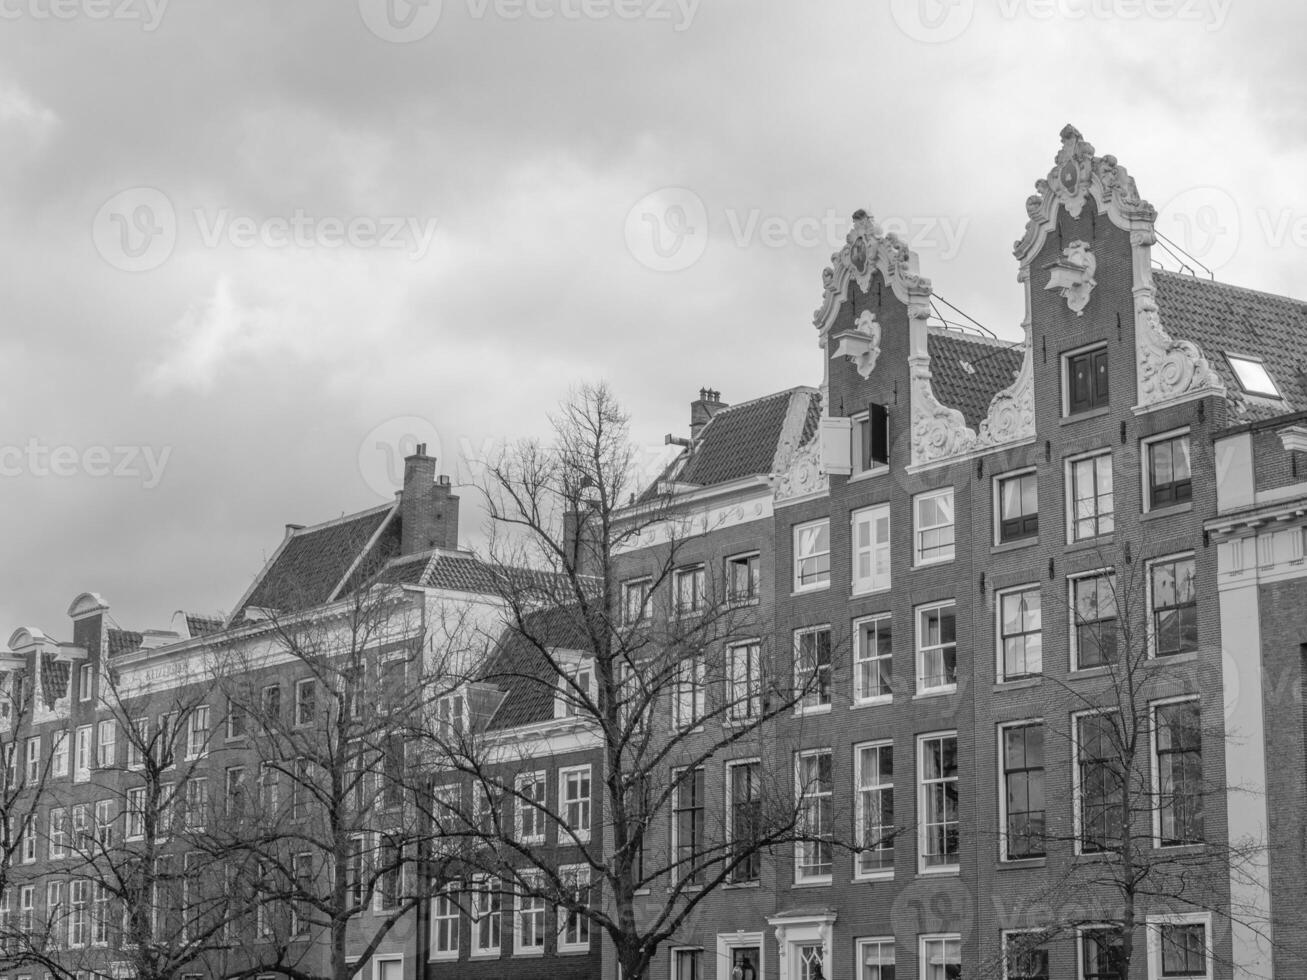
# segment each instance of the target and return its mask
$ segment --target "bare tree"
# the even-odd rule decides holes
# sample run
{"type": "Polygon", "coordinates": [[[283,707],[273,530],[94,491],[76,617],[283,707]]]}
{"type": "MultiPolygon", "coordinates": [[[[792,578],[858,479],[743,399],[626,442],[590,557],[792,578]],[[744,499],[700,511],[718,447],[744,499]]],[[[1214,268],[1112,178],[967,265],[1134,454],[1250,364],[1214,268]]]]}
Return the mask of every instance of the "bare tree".
{"type": "Polygon", "coordinates": [[[5,724],[0,736],[0,917],[0,969],[39,969],[61,977],[69,976],[58,961],[58,945],[53,940],[51,924],[37,919],[35,911],[37,889],[42,885],[43,876],[38,870],[38,847],[41,834],[39,816],[52,797],[53,753],[42,758],[30,727],[38,695],[25,672],[7,672],[0,691],[0,716],[5,724]]]}
{"type": "Polygon", "coordinates": [[[230,643],[227,655],[235,667],[225,688],[248,742],[248,788],[232,807],[242,816],[227,846],[244,854],[242,895],[249,908],[241,923],[238,947],[223,975],[234,978],[270,974],[297,980],[347,980],[360,972],[403,922],[411,925],[418,907],[440,882],[429,877],[421,863],[431,836],[430,777],[412,742],[410,718],[422,713],[433,683],[421,593],[376,582],[363,585],[333,605],[272,614],[256,637],[230,643]]]}
{"type": "MultiPolygon", "coordinates": [[[[774,650],[758,614],[756,576],[723,583],[708,573],[713,528],[705,513],[656,494],[630,504],[640,490],[626,417],[606,386],[580,388],[553,420],[554,444],[521,443],[487,467],[484,489],[490,528],[486,560],[505,612],[502,632],[483,636],[481,653],[464,632],[463,678],[469,701],[463,725],[436,718],[422,733],[446,767],[449,788],[437,820],[447,835],[481,842],[466,858],[465,906],[478,921],[510,895],[541,910],[537,928],[543,931],[545,907],[558,908],[557,932],[587,945],[592,932],[608,936],[625,978],[646,978],[652,959],[705,902],[730,883],[756,879],[765,854],[791,843],[818,862],[842,842],[818,786],[830,771],[801,772],[797,795],[792,761],[778,751],[777,722],[830,685],[831,650],[811,650],[794,670],[790,650],[774,650]],[[558,793],[546,794],[531,773],[550,749],[546,725],[526,744],[511,723],[516,716],[575,733],[593,765],[572,774],[558,793]],[[704,779],[709,761],[753,759],[733,770],[728,800],[704,779]],[[671,813],[675,840],[662,840],[656,828],[671,813]],[[683,574],[693,556],[700,572],[683,574]]],[[[891,831],[860,842],[872,849],[894,836],[891,831]]]]}
{"type": "Polygon", "coordinates": [[[1230,879],[1251,874],[1267,860],[1263,849],[1249,841],[1227,842],[1223,833],[1212,833],[1229,796],[1239,794],[1238,773],[1221,774],[1212,761],[1232,734],[1224,729],[1220,700],[1202,694],[1195,560],[1191,557],[1144,560],[1127,549],[1121,554],[1100,554],[1095,571],[1073,576],[1066,601],[1044,603],[1069,615],[1073,677],[1044,674],[1054,689],[1042,724],[1006,727],[1000,751],[1018,776],[1005,787],[1007,819],[1000,842],[1008,858],[1044,858],[1048,866],[1046,884],[1009,913],[1005,926],[1014,930],[1002,952],[982,965],[982,976],[1047,975],[1047,943],[1059,937],[1080,938],[1076,953],[1087,976],[1130,978],[1133,964],[1144,962],[1148,938],[1159,951],[1165,971],[1199,971],[1214,958],[1220,937],[1236,922],[1271,940],[1260,910],[1231,906],[1230,879]],[[1047,766],[1050,774],[1070,776],[1073,805],[1046,812],[1041,789],[1034,796],[1022,771],[1047,766]],[[1163,917],[1209,915],[1211,928],[1178,919],[1163,926],[1163,917]],[[1057,759],[1070,760],[1070,772],[1061,771],[1057,759]]]}

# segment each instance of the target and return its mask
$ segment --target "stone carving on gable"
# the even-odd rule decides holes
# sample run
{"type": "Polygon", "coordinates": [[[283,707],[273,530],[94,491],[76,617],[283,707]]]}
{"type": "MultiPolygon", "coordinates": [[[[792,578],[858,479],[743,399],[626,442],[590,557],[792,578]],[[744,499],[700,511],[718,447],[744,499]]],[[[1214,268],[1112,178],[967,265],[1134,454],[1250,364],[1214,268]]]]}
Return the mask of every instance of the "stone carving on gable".
{"type": "Polygon", "coordinates": [[[794,499],[826,493],[829,489],[829,478],[822,467],[820,439],[814,438],[793,453],[787,454],[788,460],[783,469],[774,474],[774,498],[778,503],[794,499]]]}
{"type": "Polygon", "coordinates": [[[1095,284],[1096,259],[1088,243],[1081,240],[1072,241],[1064,250],[1062,258],[1046,267],[1050,270],[1050,277],[1045,290],[1059,289],[1070,310],[1081,317],[1095,284]]]}
{"type": "Polygon", "coordinates": [[[966,454],[975,448],[977,434],[967,426],[961,411],[941,405],[934,394],[928,357],[912,357],[910,362],[912,418],[912,451],[913,463],[918,465],[966,454]]]}
{"type": "Polygon", "coordinates": [[[1150,288],[1136,296],[1136,343],[1138,355],[1138,394],[1141,407],[1172,400],[1200,392],[1225,393],[1224,385],[1199,348],[1192,341],[1172,339],[1162,325],[1152,292],[1150,288]]]}
{"type": "Polygon", "coordinates": [[[856,282],[862,291],[868,292],[873,274],[878,270],[901,301],[907,303],[911,294],[930,294],[930,281],[917,273],[917,257],[894,233],[883,234],[873,217],[864,210],[860,209],[852,215],[852,227],[846,236],[846,245],[831,256],[831,265],[823,271],[823,299],[821,307],[814,313],[814,324],[822,333],[822,345],[836,314],[846,299],[850,282],[856,282]]]}
{"type": "Polygon", "coordinates": [[[1099,211],[1108,213],[1119,228],[1151,227],[1156,218],[1156,209],[1140,197],[1134,180],[1112,155],[1098,157],[1076,128],[1068,124],[1060,133],[1062,144],[1047,177],[1036,181],[1036,193],[1026,200],[1028,220],[1023,237],[1014,243],[1014,254],[1024,263],[1040,249],[1048,231],[1054,226],[1057,207],[1063,207],[1073,217],[1079,217],[1090,194],[1095,198],[1099,211]]]}
{"type": "Polygon", "coordinates": [[[881,328],[874,314],[869,310],[864,310],[859,316],[852,331],[846,331],[836,335],[832,339],[839,341],[838,346],[832,357],[846,357],[853,363],[859,375],[864,379],[868,379],[874,369],[880,354],[881,328]]]}
{"type": "Polygon", "coordinates": [[[1035,422],[1033,388],[1033,361],[1030,340],[1030,325],[1028,321],[1022,325],[1026,336],[1022,363],[1012,384],[995,395],[977,432],[977,448],[995,446],[1031,438],[1035,436],[1035,422]]]}

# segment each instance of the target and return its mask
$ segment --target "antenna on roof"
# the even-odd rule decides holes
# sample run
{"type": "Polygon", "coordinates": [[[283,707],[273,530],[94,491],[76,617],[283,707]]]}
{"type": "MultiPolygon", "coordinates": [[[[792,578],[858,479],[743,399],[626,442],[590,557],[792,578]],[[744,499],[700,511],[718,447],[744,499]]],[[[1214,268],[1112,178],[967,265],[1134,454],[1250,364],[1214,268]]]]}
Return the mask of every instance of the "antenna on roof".
{"type": "MultiPolygon", "coordinates": [[[[1214,281],[1214,272],[1199,260],[1176,243],[1160,232],[1154,230],[1156,238],[1164,251],[1178,263],[1180,272],[1186,272],[1191,275],[1197,277],[1194,266],[1198,267],[1206,274],[1208,279],[1214,281]]],[[[1159,261],[1159,267],[1165,268],[1159,261]]]]}

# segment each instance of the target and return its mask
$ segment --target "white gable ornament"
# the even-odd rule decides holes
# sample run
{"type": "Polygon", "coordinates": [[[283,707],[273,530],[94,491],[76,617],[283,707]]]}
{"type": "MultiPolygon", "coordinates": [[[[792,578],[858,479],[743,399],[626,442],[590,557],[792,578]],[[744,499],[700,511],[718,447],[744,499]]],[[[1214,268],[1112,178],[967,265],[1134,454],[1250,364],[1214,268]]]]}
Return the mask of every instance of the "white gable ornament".
{"type": "Polygon", "coordinates": [[[1062,258],[1045,267],[1051,271],[1045,290],[1059,289],[1069,309],[1081,317],[1095,285],[1096,260],[1088,243],[1081,240],[1072,241],[1064,250],[1062,258]]]}
{"type": "Polygon", "coordinates": [[[864,379],[868,379],[874,369],[880,354],[881,328],[874,314],[868,310],[864,310],[858,317],[853,330],[834,335],[833,339],[838,340],[838,346],[831,358],[844,356],[853,363],[859,375],[864,379]]]}

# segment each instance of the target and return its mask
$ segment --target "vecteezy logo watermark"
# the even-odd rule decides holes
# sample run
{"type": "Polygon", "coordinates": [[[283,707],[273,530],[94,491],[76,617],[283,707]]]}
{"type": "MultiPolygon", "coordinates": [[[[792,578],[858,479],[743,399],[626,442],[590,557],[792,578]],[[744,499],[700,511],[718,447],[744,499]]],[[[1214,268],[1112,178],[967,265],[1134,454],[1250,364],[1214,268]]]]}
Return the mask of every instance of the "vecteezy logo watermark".
{"type": "Polygon", "coordinates": [[[412,43],[427,37],[436,27],[442,14],[442,0],[359,0],[359,10],[364,23],[373,34],[382,40],[394,43],[412,43]]]}
{"type": "Polygon", "coordinates": [[[1191,188],[1176,195],[1160,210],[1155,226],[1158,232],[1208,269],[1214,271],[1230,262],[1238,251],[1241,235],[1241,212],[1235,199],[1225,190],[1210,185],[1191,188]]]}
{"type": "MultiPolygon", "coordinates": [[[[636,260],[654,271],[680,271],[699,261],[707,248],[709,215],[702,198],[687,189],[672,186],[645,196],[627,213],[624,232],[628,249],[636,260]]],[[[794,247],[832,251],[844,247],[851,220],[830,208],[820,215],[787,216],[767,213],[758,208],[747,209],[728,207],[721,213],[728,240],[737,248],[763,247],[770,248],[794,247]]],[[[945,261],[957,256],[969,225],[969,216],[888,217],[876,222],[884,235],[894,234],[914,251],[934,251],[945,261]]]]}
{"type": "MultiPolygon", "coordinates": [[[[1066,21],[1077,22],[1087,20],[1130,22],[1148,20],[1198,24],[1208,31],[1218,30],[1224,25],[1233,0],[997,0],[998,15],[1008,21],[1024,18],[1035,21],[1066,21]]],[[[890,0],[891,15],[899,29],[911,39],[928,43],[942,43],[955,39],[969,28],[975,12],[975,0],[890,0]]]]}
{"type": "Polygon", "coordinates": [[[667,272],[684,270],[697,262],[705,252],[708,241],[708,214],[704,202],[695,192],[683,187],[665,187],[643,197],[630,209],[625,219],[624,234],[628,250],[637,261],[655,271],[667,272]]]}
{"type": "MultiPolygon", "coordinates": [[[[235,214],[229,207],[207,209],[198,207],[191,212],[200,243],[208,249],[225,244],[234,248],[403,249],[413,261],[423,258],[436,234],[437,219],[408,216],[316,216],[297,208],[289,215],[257,217],[235,214]]],[[[178,214],[171,200],[157,188],[137,187],[116,194],[101,207],[93,222],[92,237],[98,252],[112,267],[131,272],[152,271],[167,261],[175,248],[178,235],[178,214]]]]}
{"type": "Polygon", "coordinates": [[[81,19],[100,21],[110,20],[139,22],[143,31],[149,33],[158,29],[170,0],[0,0],[0,20],[67,21],[81,19]]]}
{"type": "Polygon", "coordinates": [[[891,0],[890,9],[892,18],[903,33],[914,40],[929,43],[943,43],[960,36],[970,25],[974,12],[974,0],[891,0]]]}
{"type": "Polygon", "coordinates": [[[165,446],[158,450],[151,446],[121,445],[109,446],[97,445],[80,449],[70,445],[49,446],[33,436],[24,446],[10,445],[0,446],[0,478],[16,478],[26,476],[37,478],[69,478],[76,477],[138,479],[146,490],[157,488],[172,452],[172,446],[165,446]]]}
{"type": "Polygon", "coordinates": [[[359,471],[367,487],[383,498],[391,498],[396,490],[402,489],[404,480],[404,459],[414,454],[420,445],[426,445],[426,454],[440,461],[442,457],[442,447],[440,437],[434,425],[426,419],[418,416],[404,416],[390,419],[373,428],[361,442],[358,455],[359,471]]]}
{"type": "MultiPolygon", "coordinates": [[[[686,31],[694,19],[700,0],[465,0],[466,12],[471,19],[482,20],[492,17],[506,21],[532,20],[597,21],[604,20],[670,22],[675,32],[686,31]]],[[[442,0],[359,0],[359,9],[365,25],[377,38],[395,43],[412,43],[432,34],[442,14],[442,0]]]]}
{"type": "Polygon", "coordinates": [[[162,265],[171,255],[176,243],[177,231],[176,212],[169,198],[155,187],[135,187],[120,192],[107,200],[98,211],[92,226],[93,241],[98,252],[109,264],[123,271],[134,272],[150,271],[162,265]]]}

